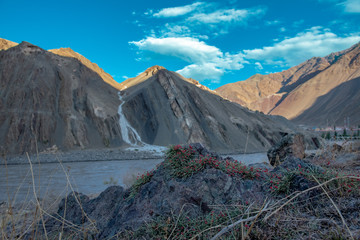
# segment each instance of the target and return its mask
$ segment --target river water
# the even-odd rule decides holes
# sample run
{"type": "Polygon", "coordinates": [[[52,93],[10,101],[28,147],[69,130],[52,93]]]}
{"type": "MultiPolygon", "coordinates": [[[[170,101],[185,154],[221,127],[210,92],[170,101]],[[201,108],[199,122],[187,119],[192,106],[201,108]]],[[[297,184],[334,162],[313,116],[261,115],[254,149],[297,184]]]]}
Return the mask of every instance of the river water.
{"type": "MultiPolygon", "coordinates": [[[[163,159],[148,159],[144,160],[130,160],[108,161],[77,162],[63,163],[52,163],[32,164],[33,175],[29,164],[13,165],[0,165],[0,202],[21,202],[34,199],[34,187],[37,198],[53,198],[65,196],[71,189],[86,194],[96,194],[106,189],[110,185],[117,184],[126,187],[131,186],[137,175],[144,173],[142,172],[153,170],[163,159]]],[[[246,164],[263,162],[267,162],[267,158],[265,153],[258,153],[254,154],[233,155],[234,158],[246,164]]]]}

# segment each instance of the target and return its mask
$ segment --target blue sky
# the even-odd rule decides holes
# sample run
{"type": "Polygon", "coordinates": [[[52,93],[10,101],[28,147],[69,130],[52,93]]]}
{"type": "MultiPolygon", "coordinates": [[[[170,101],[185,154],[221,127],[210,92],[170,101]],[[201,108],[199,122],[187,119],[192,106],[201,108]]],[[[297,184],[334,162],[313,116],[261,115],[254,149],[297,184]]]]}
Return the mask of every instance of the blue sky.
{"type": "Polygon", "coordinates": [[[239,0],[205,1],[172,0],[160,1],[120,1],[116,0],[88,1],[67,0],[59,1],[26,1],[0,0],[0,37],[16,42],[27,41],[46,49],[69,47],[96,63],[120,82],[129,77],[133,77],[153,65],[161,65],[172,71],[176,71],[185,76],[194,78],[212,89],[228,83],[243,80],[257,73],[266,74],[287,69],[315,56],[324,56],[336,51],[343,50],[360,41],[360,0],[275,0],[265,1],[255,0],[249,1],[239,0]]]}

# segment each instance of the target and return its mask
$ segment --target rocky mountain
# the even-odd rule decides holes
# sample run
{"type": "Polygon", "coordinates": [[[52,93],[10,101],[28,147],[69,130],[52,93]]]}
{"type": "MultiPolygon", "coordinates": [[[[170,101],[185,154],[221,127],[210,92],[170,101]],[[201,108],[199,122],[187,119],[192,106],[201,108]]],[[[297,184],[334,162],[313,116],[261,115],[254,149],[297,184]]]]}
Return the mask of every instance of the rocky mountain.
{"type": "Polygon", "coordinates": [[[125,102],[122,108],[127,119],[137,131],[142,141],[151,144],[162,145],[199,142],[214,150],[260,151],[268,149],[271,145],[281,137],[280,132],[291,132],[296,130],[294,126],[281,117],[267,116],[261,113],[256,113],[240,106],[208,91],[194,85],[193,80],[185,78],[174,72],[169,71],[159,66],[155,66],[148,69],[137,77],[124,81],[122,96],[125,102]]]}
{"type": "Polygon", "coordinates": [[[356,44],[350,48],[340,52],[334,53],[322,58],[318,57],[309,59],[309,60],[299,65],[282,72],[266,75],[255,75],[244,81],[225,85],[217,89],[216,92],[232,101],[236,102],[253,110],[258,110],[267,114],[280,115],[292,120],[298,123],[316,125],[335,125],[343,123],[344,117],[350,116],[358,121],[354,123],[360,124],[360,111],[344,111],[343,108],[357,109],[356,94],[357,90],[351,91],[348,85],[357,86],[356,82],[360,74],[360,44],[356,44]],[[314,109],[322,109],[322,111],[315,111],[314,109]],[[337,97],[329,101],[330,97],[337,97]],[[355,83],[346,83],[351,81],[355,83]],[[347,100],[344,100],[345,95],[347,100]]]}
{"type": "Polygon", "coordinates": [[[77,59],[83,64],[90,69],[97,73],[105,82],[109,84],[113,87],[119,90],[121,89],[121,85],[113,79],[111,75],[107,73],[95,63],[92,62],[80,54],[74,51],[70,48],[62,48],[58,49],[52,49],[48,51],[51,52],[61,56],[76,58],[77,59]]]}
{"type": "Polygon", "coordinates": [[[181,144],[199,142],[212,149],[222,151],[250,152],[267,150],[273,143],[280,139],[282,132],[293,132],[299,130],[284,118],[256,113],[224,99],[192,79],[185,78],[177,73],[169,71],[159,66],[151,67],[137,77],[129,79],[120,84],[116,83],[95,64],[70,49],[63,49],[48,51],[26,42],[0,52],[0,127],[0,142],[3,153],[19,153],[41,151],[55,145],[62,150],[90,148],[116,147],[126,144],[137,145],[152,144],[166,146],[170,144],[181,144]],[[118,89],[122,90],[120,96],[118,89]]]}
{"type": "Polygon", "coordinates": [[[120,103],[117,89],[104,82],[99,75],[74,58],[60,56],[44,50],[27,42],[22,43],[0,53],[0,143],[3,153],[22,153],[26,151],[33,152],[37,150],[41,151],[54,145],[64,150],[76,148],[87,148],[104,147],[104,145],[117,146],[123,144],[119,124],[118,107],[120,103]]]}

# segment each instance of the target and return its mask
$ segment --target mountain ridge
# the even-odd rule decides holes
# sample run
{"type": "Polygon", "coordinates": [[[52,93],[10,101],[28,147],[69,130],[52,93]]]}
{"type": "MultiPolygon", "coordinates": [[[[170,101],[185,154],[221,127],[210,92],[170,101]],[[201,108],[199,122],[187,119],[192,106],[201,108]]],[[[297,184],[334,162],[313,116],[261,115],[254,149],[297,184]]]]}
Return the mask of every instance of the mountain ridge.
{"type": "Polygon", "coordinates": [[[117,90],[108,84],[95,72],[85,66],[78,60],[74,58],[59,56],[27,42],[23,42],[4,51],[0,51],[0,100],[0,109],[1,113],[0,120],[0,139],[1,149],[4,154],[20,154],[26,152],[42,151],[54,145],[63,150],[103,147],[105,143],[111,146],[119,146],[123,144],[118,123],[118,106],[120,102],[117,95],[117,90]],[[99,93],[98,89],[103,89],[99,93]]]}
{"type": "MultiPolygon", "coordinates": [[[[290,119],[297,119],[296,123],[304,123],[305,117],[300,116],[314,104],[318,98],[327,94],[335,88],[346,82],[357,78],[360,74],[359,66],[360,52],[360,43],[357,43],[348,49],[330,54],[324,57],[314,57],[300,64],[282,72],[265,75],[255,75],[244,81],[228,84],[218,88],[216,92],[232,101],[236,102],[253,110],[261,111],[267,114],[280,115],[290,119]]],[[[330,124],[341,124],[340,120],[333,119],[330,124]]],[[[319,122],[312,122],[323,126],[326,121],[323,119],[319,122]]],[[[312,116],[306,116],[310,119],[312,116]]],[[[316,117],[318,120],[322,118],[316,117]]]]}

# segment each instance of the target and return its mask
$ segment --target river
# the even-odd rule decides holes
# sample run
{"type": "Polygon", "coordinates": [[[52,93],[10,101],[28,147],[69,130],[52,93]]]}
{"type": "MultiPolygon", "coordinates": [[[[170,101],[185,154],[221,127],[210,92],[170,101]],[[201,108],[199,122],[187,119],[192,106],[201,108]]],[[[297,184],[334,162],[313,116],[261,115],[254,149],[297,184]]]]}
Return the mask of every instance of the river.
{"type": "MultiPolygon", "coordinates": [[[[0,165],[0,202],[20,202],[34,199],[34,187],[37,198],[52,198],[65,196],[71,189],[86,194],[96,194],[106,189],[110,185],[117,184],[128,188],[134,181],[137,175],[155,168],[163,159],[147,159],[145,160],[130,160],[108,161],[76,162],[62,163],[52,163],[32,164],[33,175],[29,164],[9,165],[0,165]]],[[[258,153],[254,154],[233,155],[234,158],[246,164],[262,162],[266,162],[267,158],[265,153],[258,153]]]]}

